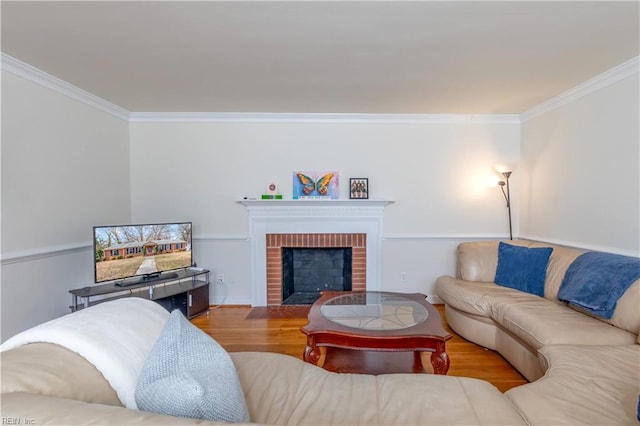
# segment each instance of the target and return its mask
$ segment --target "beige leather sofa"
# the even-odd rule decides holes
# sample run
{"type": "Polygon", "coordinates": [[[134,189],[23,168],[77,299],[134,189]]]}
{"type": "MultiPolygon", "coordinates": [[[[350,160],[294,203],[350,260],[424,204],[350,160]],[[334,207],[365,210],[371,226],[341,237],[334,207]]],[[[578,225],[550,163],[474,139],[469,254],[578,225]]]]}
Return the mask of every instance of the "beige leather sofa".
{"type": "Polygon", "coordinates": [[[553,251],[548,264],[543,297],[494,284],[498,258],[498,241],[460,243],[457,250],[458,268],[457,277],[445,276],[439,278],[436,285],[437,293],[445,304],[447,322],[459,334],[469,340],[500,353],[532,383],[512,389],[505,394],[509,398],[529,424],[638,424],[637,415],[640,386],[640,280],[634,282],[618,301],[613,317],[606,320],[580,312],[559,301],[557,295],[564,276],[570,264],[580,255],[580,251],[553,245],[524,241],[512,241],[508,243],[529,247],[552,247],[553,251]]]}
{"type": "MultiPolygon", "coordinates": [[[[332,373],[282,353],[231,353],[246,400],[251,422],[255,424],[284,425],[353,425],[357,424],[380,425],[523,425],[527,424],[509,400],[490,383],[477,379],[426,374],[392,374],[379,376],[332,373]]],[[[3,419],[13,419],[14,424],[103,425],[145,424],[159,425],[214,424],[200,420],[163,416],[124,407],[121,394],[117,393],[99,370],[83,356],[57,344],[47,343],[30,343],[2,351],[1,356],[2,379],[1,410],[3,419]]],[[[130,307],[120,312],[116,301],[97,305],[115,309],[108,314],[115,318],[124,316],[125,323],[136,317],[130,307]]],[[[155,304],[140,298],[139,304],[155,304]]],[[[152,323],[145,330],[157,329],[152,323]]],[[[94,307],[83,310],[89,313],[94,307]]]]}
{"type": "MultiPolygon", "coordinates": [[[[499,425],[566,425],[589,424],[597,425],[636,424],[640,377],[640,347],[638,340],[640,289],[637,281],[620,300],[613,319],[607,323],[575,311],[556,301],[555,297],[566,268],[580,253],[555,246],[548,269],[544,299],[493,284],[497,261],[497,242],[463,243],[458,250],[459,278],[441,277],[437,284],[440,297],[446,302],[447,318],[454,329],[468,339],[498,351],[533,382],[513,389],[503,395],[488,382],[469,378],[423,374],[375,376],[331,373],[287,355],[264,353],[231,353],[246,400],[252,424],[293,425],[499,425]]],[[[17,424],[99,425],[148,424],[216,424],[199,420],[164,416],[127,408],[103,374],[83,356],[53,343],[33,343],[1,352],[1,416],[17,424]]],[[[136,322],[135,309],[118,310],[117,301],[102,304],[113,308],[124,324],[136,322]]],[[[149,309],[155,309],[155,303],[139,299],[149,309]]],[[[144,334],[155,327],[144,327],[144,334]]]]}
{"type": "MultiPolygon", "coordinates": [[[[524,421],[507,399],[492,384],[476,379],[429,375],[392,375],[374,376],[331,373],[286,355],[267,353],[232,353],[232,358],[237,368],[249,409],[251,421],[258,424],[281,425],[440,425],[444,424],[467,425],[525,425],[524,421]]],[[[120,425],[131,424],[164,425],[215,424],[211,422],[165,416],[124,408],[113,390],[98,370],[82,357],[59,346],[46,343],[34,343],[2,354],[2,418],[22,419],[22,424],[93,425],[120,425]]]]}

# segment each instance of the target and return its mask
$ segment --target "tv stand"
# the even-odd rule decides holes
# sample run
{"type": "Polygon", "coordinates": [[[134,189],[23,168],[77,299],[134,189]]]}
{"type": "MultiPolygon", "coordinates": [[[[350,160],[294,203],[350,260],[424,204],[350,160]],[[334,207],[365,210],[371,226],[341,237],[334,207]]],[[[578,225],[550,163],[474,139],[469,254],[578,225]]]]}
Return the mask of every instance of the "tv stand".
{"type": "Polygon", "coordinates": [[[72,312],[107,301],[127,297],[140,297],[155,301],[169,311],[180,309],[188,319],[203,313],[208,313],[209,307],[209,270],[194,270],[189,268],[174,272],[159,274],[150,274],[154,277],[142,277],[136,280],[111,283],[71,290],[69,291],[72,295],[72,303],[70,307],[72,312]]]}

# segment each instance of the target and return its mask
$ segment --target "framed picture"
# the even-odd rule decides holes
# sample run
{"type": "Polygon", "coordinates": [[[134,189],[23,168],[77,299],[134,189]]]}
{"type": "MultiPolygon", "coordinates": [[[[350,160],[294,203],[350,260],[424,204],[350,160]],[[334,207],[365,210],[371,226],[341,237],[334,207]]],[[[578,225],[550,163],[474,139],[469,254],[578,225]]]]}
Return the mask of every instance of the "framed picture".
{"type": "Polygon", "coordinates": [[[350,183],[349,188],[350,199],[368,199],[369,195],[368,178],[350,178],[350,183]]]}
{"type": "Polygon", "coordinates": [[[293,174],[293,199],[310,198],[324,198],[337,199],[339,195],[338,191],[339,185],[339,175],[337,171],[295,171],[293,174]]]}

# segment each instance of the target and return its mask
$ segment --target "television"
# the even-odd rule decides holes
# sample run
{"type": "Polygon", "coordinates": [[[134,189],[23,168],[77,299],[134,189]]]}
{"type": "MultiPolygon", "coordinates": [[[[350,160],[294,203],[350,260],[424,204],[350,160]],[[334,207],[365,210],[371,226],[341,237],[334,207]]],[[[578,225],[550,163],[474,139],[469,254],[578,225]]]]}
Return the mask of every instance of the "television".
{"type": "Polygon", "coordinates": [[[193,265],[192,250],[192,222],[167,223],[97,226],[93,227],[95,283],[114,281],[116,286],[127,286],[157,279],[172,278],[177,278],[177,270],[187,268],[193,265]]]}

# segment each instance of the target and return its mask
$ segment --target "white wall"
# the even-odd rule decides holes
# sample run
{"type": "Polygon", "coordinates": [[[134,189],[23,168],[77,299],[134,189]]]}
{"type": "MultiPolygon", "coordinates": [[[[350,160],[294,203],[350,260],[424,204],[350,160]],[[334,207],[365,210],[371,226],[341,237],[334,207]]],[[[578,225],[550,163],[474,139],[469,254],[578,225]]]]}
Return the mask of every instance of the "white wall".
{"type": "Polygon", "coordinates": [[[91,242],[93,224],[129,222],[130,216],[128,122],[2,69],[2,236],[1,304],[2,308],[2,340],[31,326],[68,313],[71,297],[67,290],[93,284],[93,270],[91,242]]]}
{"type": "MultiPolygon", "coordinates": [[[[371,198],[389,198],[396,201],[386,209],[384,227],[384,264],[385,290],[421,291],[433,295],[433,283],[438,275],[455,272],[452,248],[462,239],[506,236],[508,231],[505,203],[498,189],[487,187],[487,179],[496,163],[516,162],[519,156],[520,126],[517,120],[504,122],[451,118],[443,120],[425,120],[421,122],[379,121],[368,122],[337,120],[331,122],[305,121],[175,123],[140,122],[131,124],[131,175],[132,219],[136,222],[186,220],[194,221],[194,255],[200,265],[225,273],[229,303],[250,303],[250,255],[248,237],[248,220],[245,208],[235,202],[244,196],[254,196],[263,193],[269,181],[276,180],[285,197],[291,197],[293,170],[336,170],[340,172],[341,198],[349,198],[346,189],[349,177],[369,177],[371,198]],[[408,282],[399,284],[399,272],[407,272],[408,282]],[[443,253],[447,253],[448,260],[442,263],[443,253]]],[[[514,208],[517,213],[518,177],[514,175],[514,208]]],[[[216,294],[215,288],[213,302],[221,300],[216,294]]]]}
{"type": "Polygon", "coordinates": [[[528,120],[522,124],[522,166],[523,186],[520,229],[521,236],[568,245],[640,256],[640,183],[639,86],[637,73],[528,120]]]}
{"type": "Polygon", "coordinates": [[[92,284],[91,226],[98,224],[155,221],[193,220],[195,260],[201,265],[225,274],[226,285],[213,287],[211,302],[250,303],[250,245],[246,210],[236,201],[243,196],[260,195],[269,181],[277,180],[285,196],[291,196],[292,170],[339,170],[344,198],[349,177],[369,177],[372,197],[394,199],[385,214],[382,275],[383,290],[420,291],[434,298],[433,285],[438,275],[455,273],[455,247],[460,241],[507,236],[506,210],[500,190],[485,185],[493,164],[507,163],[515,168],[512,176],[514,235],[575,246],[639,255],[640,196],[637,74],[534,116],[528,115],[521,127],[517,119],[448,117],[419,120],[295,120],[219,120],[215,122],[132,122],[93,106],[95,99],[86,103],[3,70],[2,79],[2,268],[1,275],[2,341],[23,329],[69,312],[70,289],[92,284]],[[400,272],[407,272],[408,282],[400,283],[400,272]]]}

